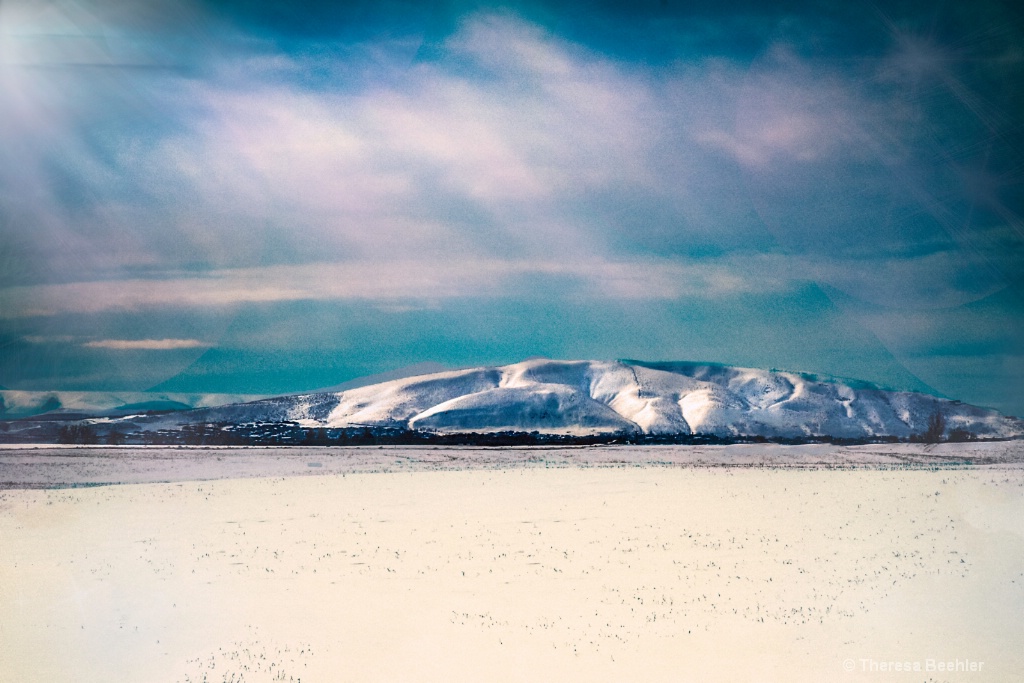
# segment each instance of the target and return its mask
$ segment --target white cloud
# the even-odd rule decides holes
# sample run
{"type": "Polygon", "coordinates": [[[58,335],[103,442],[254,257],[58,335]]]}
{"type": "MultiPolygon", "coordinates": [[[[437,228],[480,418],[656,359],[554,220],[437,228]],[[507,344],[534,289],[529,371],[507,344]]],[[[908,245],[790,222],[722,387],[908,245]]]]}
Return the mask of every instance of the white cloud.
{"type": "MultiPolygon", "coordinates": [[[[150,240],[172,258],[190,250],[225,266],[252,265],[265,257],[272,244],[304,258],[417,258],[424,254],[474,258],[499,252],[530,258],[540,255],[608,255],[608,234],[580,212],[602,196],[640,191],[663,193],[686,183],[676,163],[672,177],[666,179],[660,161],[681,111],[658,94],[657,85],[510,17],[484,16],[473,18],[446,44],[446,62],[417,64],[400,75],[371,73],[378,87],[310,89],[289,81],[299,62],[276,76],[267,74],[263,57],[247,80],[245,62],[223,67],[230,77],[182,83],[179,98],[194,113],[183,128],[152,146],[123,150],[121,160],[160,210],[110,207],[116,222],[149,232],[179,235],[179,241],[150,240]],[[454,64],[470,65],[464,74],[454,64]]],[[[370,62],[365,69],[381,69],[380,63],[370,62]]]]}
{"type": "Polygon", "coordinates": [[[134,340],[112,339],[90,341],[82,345],[88,348],[98,348],[118,350],[172,350],[198,348],[210,346],[202,341],[191,339],[168,339],[144,339],[134,340]]]}
{"type": "Polygon", "coordinates": [[[787,46],[777,45],[765,52],[742,77],[727,84],[734,97],[735,116],[715,117],[693,131],[694,142],[723,151],[751,173],[773,173],[792,164],[797,166],[824,160],[846,160],[882,153],[895,160],[902,151],[896,129],[904,125],[909,114],[903,103],[891,99],[877,100],[879,93],[843,75],[836,65],[803,58],[793,53],[787,46]]]}

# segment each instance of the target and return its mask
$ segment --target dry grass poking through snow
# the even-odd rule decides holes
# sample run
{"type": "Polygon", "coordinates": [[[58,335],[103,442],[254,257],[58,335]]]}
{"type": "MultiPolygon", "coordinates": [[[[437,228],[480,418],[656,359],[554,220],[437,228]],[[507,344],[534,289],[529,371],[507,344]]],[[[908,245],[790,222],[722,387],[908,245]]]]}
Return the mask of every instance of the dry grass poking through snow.
{"type": "Polygon", "coordinates": [[[258,628],[250,627],[248,637],[244,640],[234,642],[203,655],[191,659],[186,663],[188,672],[183,675],[183,683],[237,683],[280,682],[301,683],[307,659],[314,655],[310,644],[282,645],[266,641],[260,637],[258,628]]]}
{"type": "Polygon", "coordinates": [[[1002,466],[969,470],[916,471],[723,469],[523,469],[401,473],[136,485],[87,489],[0,492],[0,530],[5,555],[0,568],[0,681],[167,681],[194,682],[463,680],[754,681],[1017,681],[1024,671],[1024,468],[1002,466]],[[984,662],[974,673],[904,673],[883,670],[892,662],[926,663],[928,659],[984,662]]]}

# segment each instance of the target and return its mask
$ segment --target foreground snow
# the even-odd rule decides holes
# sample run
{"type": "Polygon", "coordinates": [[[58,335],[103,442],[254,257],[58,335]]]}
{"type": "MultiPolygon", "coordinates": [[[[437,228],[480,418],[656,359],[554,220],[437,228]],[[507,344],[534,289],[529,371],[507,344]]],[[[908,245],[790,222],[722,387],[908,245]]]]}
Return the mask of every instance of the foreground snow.
{"type": "Polygon", "coordinates": [[[786,445],[774,444],[736,444],[724,446],[635,446],[487,448],[467,447],[217,447],[0,445],[0,488],[50,488],[268,477],[338,475],[356,473],[543,467],[650,467],[891,468],[949,468],[1024,465],[1024,440],[960,444],[881,444],[846,446],[823,444],[786,445]]]}
{"type": "Polygon", "coordinates": [[[626,681],[1010,681],[1024,673],[1024,572],[1024,469],[1009,465],[967,470],[862,470],[694,468],[520,468],[496,470],[430,471],[131,485],[71,490],[0,491],[0,538],[4,538],[4,561],[0,565],[0,680],[90,683],[94,681],[523,681],[550,680],[626,681]],[[957,661],[975,670],[951,673],[926,670],[957,661]],[[921,673],[893,673],[896,663],[920,666],[921,673]]]}

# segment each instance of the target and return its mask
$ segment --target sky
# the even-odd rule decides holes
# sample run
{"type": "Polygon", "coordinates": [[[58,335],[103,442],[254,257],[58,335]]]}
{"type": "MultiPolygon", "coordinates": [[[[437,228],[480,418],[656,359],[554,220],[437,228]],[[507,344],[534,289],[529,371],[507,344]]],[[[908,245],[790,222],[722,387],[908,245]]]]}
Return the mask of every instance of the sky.
{"type": "Polygon", "coordinates": [[[0,7],[0,386],[8,389],[281,393],[310,390],[423,362],[453,367],[513,363],[529,357],[703,361],[855,378],[1024,414],[1024,18],[1011,2],[780,3],[644,2],[264,2],[4,0],[0,7]]]}

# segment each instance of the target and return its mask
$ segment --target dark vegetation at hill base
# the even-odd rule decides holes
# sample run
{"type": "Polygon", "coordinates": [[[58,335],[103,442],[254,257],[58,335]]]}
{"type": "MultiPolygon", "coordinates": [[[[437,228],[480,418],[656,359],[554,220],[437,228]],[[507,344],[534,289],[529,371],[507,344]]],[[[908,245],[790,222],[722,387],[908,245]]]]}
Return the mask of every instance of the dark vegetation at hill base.
{"type": "Polygon", "coordinates": [[[53,420],[0,422],[0,443],[36,443],[100,445],[329,446],[419,445],[500,447],[553,445],[558,446],[616,444],[645,445],[717,445],[767,443],[787,444],[826,443],[845,445],[910,442],[916,443],[965,442],[988,440],[961,429],[947,430],[940,414],[930,419],[927,432],[905,438],[882,436],[867,438],[838,438],[826,435],[809,435],[805,437],[723,436],[712,434],[650,434],[623,432],[586,435],[552,434],[535,431],[446,432],[375,426],[335,428],[308,428],[295,422],[219,423],[186,424],[176,429],[121,431],[115,423],[66,421],[62,424],[53,420]]]}

